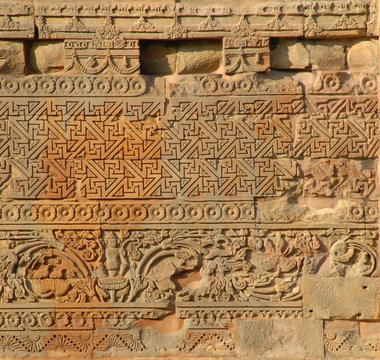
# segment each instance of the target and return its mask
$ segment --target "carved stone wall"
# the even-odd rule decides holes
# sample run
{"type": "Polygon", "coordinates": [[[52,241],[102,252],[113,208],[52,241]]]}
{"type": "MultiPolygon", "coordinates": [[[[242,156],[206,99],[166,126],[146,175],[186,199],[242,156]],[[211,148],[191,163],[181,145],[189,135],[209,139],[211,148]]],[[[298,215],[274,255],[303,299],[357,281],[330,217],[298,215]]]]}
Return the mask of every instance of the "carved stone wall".
{"type": "Polygon", "coordinates": [[[271,1],[264,0],[212,1],[26,0],[0,1],[0,359],[16,358],[43,359],[216,359],[235,360],[265,359],[380,358],[380,314],[378,172],[380,137],[378,77],[379,8],[376,0],[335,0],[271,1]]]}

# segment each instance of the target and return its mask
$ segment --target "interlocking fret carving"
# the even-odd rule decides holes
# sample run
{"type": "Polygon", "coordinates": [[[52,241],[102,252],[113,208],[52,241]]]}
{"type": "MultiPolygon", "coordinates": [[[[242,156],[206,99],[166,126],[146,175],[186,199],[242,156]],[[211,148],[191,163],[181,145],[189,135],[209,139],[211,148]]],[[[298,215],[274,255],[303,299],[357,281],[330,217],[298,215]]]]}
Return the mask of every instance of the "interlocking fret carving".
{"type": "Polygon", "coordinates": [[[294,157],[306,156],[316,158],[349,158],[356,159],[377,157],[379,152],[379,119],[366,114],[362,114],[357,116],[353,115],[342,118],[337,113],[321,113],[321,114],[302,115],[299,120],[294,151],[294,157]]]}
{"type": "Polygon", "coordinates": [[[238,116],[233,120],[215,115],[194,121],[173,121],[165,117],[160,120],[152,117],[165,113],[165,100],[154,101],[142,98],[130,101],[112,100],[106,102],[98,101],[55,101],[45,102],[39,99],[24,105],[20,102],[3,102],[2,113],[5,119],[2,152],[5,158],[4,168],[3,197],[26,198],[72,198],[78,196],[91,199],[106,198],[124,198],[154,196],[182,196],[191,197],[203,194],[208,196],[257,195],[278,195],[296,184],[299,173],[297,164],[294,160],[281,158],[290,155],[292,144],[292,120],[290,115],[256,115],[238,116]],[[184,138],[193,134],[194,138],[189,141],[184,138]]]}

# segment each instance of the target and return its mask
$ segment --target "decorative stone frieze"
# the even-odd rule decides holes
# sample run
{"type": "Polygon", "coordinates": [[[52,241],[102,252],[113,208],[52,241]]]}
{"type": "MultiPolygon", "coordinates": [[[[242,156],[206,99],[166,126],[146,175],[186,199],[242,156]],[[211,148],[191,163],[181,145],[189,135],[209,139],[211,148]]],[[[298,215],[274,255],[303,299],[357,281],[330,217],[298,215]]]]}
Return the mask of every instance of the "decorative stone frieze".
{"type": "Polygon", "coordinates": [[[201,2],[197,0],[143,1],[19,0],[0,3],[0,359],[168,359],[281,360],[363,359],[380,357],[379,278],[379,86],[378,1],[362,0],[201,2]]]}

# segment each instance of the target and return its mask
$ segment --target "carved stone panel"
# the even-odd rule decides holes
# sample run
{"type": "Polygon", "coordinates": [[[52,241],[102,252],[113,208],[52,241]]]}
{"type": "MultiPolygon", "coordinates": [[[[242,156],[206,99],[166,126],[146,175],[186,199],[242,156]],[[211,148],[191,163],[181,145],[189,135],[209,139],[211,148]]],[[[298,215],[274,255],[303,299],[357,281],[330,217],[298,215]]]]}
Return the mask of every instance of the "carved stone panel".
{"type": "Polygon", "coordinates": [[[0,359],[177,359],[272,360],[371,359],[379,357],[380,342],[379,221],[379,6],[377,0],[281,1],[251,1],[204,3],[197,0],[144,1],[20,0],[0,3],[0,359]]]}
{"type": "Polygon", "coordinates": [[[270,66],[269,38],[257,38],[250,36],[244,37],[238,36],[240,37],[224,37],[224,50],[225,70],[226,74],[234,74],[248,72],[262,72],[268,70],[270,66]]]}

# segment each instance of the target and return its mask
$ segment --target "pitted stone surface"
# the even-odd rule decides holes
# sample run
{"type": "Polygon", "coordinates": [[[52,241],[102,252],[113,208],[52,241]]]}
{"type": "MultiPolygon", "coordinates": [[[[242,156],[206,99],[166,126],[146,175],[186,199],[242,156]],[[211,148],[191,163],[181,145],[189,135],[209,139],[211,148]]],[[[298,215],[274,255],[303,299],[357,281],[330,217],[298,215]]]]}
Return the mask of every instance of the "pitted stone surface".
{"type": "Polygon", "coordinates": [[[306,276],[303,280],[305,316],[312,318],[323,319],[351,319],[374,320],[378,319],[380,315],[379,290],[380,288],[379,279],[373,278],[347,277],[348,278],[334,277],[306,276]]]}

